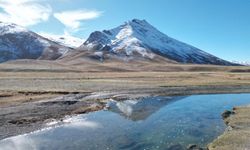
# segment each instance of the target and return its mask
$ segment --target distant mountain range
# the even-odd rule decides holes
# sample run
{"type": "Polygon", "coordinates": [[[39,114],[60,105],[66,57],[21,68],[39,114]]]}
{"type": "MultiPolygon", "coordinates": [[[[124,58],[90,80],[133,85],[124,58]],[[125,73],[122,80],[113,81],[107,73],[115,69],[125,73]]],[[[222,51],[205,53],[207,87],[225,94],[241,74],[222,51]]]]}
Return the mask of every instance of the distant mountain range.
{"type": "Polygon", "coordinates": [[[76,48],[82,45],[82,43],[86,40],[79,38],[68,35],[56,35],[44,33],[40,33],[38,34],[50,40],[62,45],[67,47],[76,48]]]}
{"type": "Polygon", "coordinates": [[[41,36],[22,27],[15,24],[10,23],[6,23],[0,22],[0,62],[4,62],[9,60],[24,59],[38,59],[53,60],[57,59],[67,53],[68,51],[72,50],[72,48],[66,47],[59,44],[41,36]]]}
{"type": "Polygon", "coordinates": [[[250,66],[250,61],[232,61],[232,63],[238,64],[246,66],[250,66]]]}
{"type": "Polygon", "coordinates": [[[171,63],[183,63],[202,64],[225,65],[237,65],[219,58],[199,49],[174,39],[161,32],[144,20],[133,19],[132,21],[129,21],[122,25],[110,30],[96,31],[90,34],[89,38],[84,42],[82,39],[82,45],[78,47],[76,46],[81,44],[81,39],[69,37],[53,37],[46,35],[44,37],[15,24],[0,22],[0,62],[19,59],[37,59],[54,60],[68,58],[74,53],[80,53],[86,57],[95,59],[102,62],[107,60],[111,61],[114,59],[121,61],[131,61],[135,60],[152,61],[163,61],[171,63]]]}

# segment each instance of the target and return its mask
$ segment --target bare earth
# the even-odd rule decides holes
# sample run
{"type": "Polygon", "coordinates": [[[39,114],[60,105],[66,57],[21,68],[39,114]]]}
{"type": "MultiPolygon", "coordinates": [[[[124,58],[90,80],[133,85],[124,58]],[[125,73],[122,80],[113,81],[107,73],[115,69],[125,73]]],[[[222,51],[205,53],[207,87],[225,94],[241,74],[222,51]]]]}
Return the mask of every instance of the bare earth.
{"type": "MultiPolygon", "coordinates": [[[[69,63],[60,62],[23,60],[19,61],[5,63],[0,65],[0,140],[8,137],[33,131],[44,127],[46,123],[50,122],[54,119],[59,120],[68,115],[74,115],[99,110],[104,108],[106,103],[109,99],[122,100],[147,96],[160,95],[186,95],[197,94],[220,93],[250,93],[250,67],[229,67],[205,65],[191,65],[169,64],[154,62],[147,63],[137,62],[128,63],[112,62],[100,63],[88,61],[77,64],[73,62],[69,63]]],[[[218,147],[212,145],[208,148],[212,149],[218,147]]],[[[237,133],[238,129],[231,131],[237,133]]],[[[250,111],[246,111],[249,116],[250,111]]],[[[245,134],[249,138],[250,134],[245,134]]],[[[244,130],[248,133],[249,129],[244,130]]]]}

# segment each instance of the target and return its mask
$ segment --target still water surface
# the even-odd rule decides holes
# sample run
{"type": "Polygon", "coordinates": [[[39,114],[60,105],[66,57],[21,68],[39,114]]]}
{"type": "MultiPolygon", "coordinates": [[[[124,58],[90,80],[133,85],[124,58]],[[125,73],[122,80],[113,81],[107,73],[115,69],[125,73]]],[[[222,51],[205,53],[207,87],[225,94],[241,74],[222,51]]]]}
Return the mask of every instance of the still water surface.
{"type": "Polygon", "coordinates": [[[138,100],[129,100],[122,102],[118,102],[112,101],[108,104],[110,109],[77,116],[71,118],[65,119],[64,124],[56,127],[52,127],[47,129],[24,135],[17,136],[0,141],[0,150],[88,150],[167,150],[184,148],[190,144],[196,144],[201,146],[205,146],[218,136],[223,133],[226,127],[221,117],[221,113],[225,110],[230,110],[234,106],[250,104],[250,94],[221,94],[219,95],[198,95],[182,97],[151,97],[138,100]]]}

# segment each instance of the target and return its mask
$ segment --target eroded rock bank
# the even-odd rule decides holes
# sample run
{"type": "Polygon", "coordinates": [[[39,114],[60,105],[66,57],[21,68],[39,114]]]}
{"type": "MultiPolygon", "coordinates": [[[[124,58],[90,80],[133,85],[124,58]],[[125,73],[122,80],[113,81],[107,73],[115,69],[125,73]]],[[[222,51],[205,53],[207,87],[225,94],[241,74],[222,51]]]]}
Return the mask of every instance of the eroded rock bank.
{"type": "Polygon", "coordinates": [[[229,111],[225,111],[222,116],[223,116],[225,122],[228,126],[227,130],[224,133],[224,134],[220,136],[210,144],[208,145],[208,149],[211,150],[246,150],[250,149],[250,106],[246,106],[242,107],[235,107],[231,112],[229,111]]]}

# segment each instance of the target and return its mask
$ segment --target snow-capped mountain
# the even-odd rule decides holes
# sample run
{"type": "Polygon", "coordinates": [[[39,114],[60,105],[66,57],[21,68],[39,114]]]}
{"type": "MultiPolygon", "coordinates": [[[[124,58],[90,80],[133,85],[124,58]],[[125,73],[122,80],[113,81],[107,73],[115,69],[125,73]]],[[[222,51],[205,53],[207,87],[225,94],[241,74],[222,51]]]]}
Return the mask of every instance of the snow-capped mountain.
{"type": "Polygon", "coordinates": [[[232,61],[232,63],[238,64],[246,66],[250,66],[250,61],[232,61]]]}
{"type": "Polygon", "coordinates": [[[85,40],[80,38],[65,34],[66,35],[57,35],[45,33],[38,33],[42,36],[48,38],[48,39],[57,43],[61,45],[63,45],[67,47],[76,48],[80,46],[81,46],[81,45],[85,40]]]}
{"type": "Polygon", "coordinates": [[[22,27],[15,24],[10,23],[6,23],[0,22],[0,62],[9,61],[7,60],[26,59],[43,59],[52,60],[56,59],[60,57],[64,54],[68,52],[70,48],[63,46],[62,46],[43,37],[22,27]]]}
{"type": "Polygon", "coordinates": [[[132,57],[136,59],[140,57],[151,59],[157,58],[159,55],[171,60],[182,63],[210,64],[223,65],[232,65],[232,63],[226,61],[212,55],[201,50],[197,48],[174,39],[168,36],[161,32],[144,20],[133,19],[120,26],[110,30],[98,31],[93,32],[80,48],[82,49],[86,49],[98,52],[98,55],[108,53],[116,56],[129,58],[132,57]]]}

